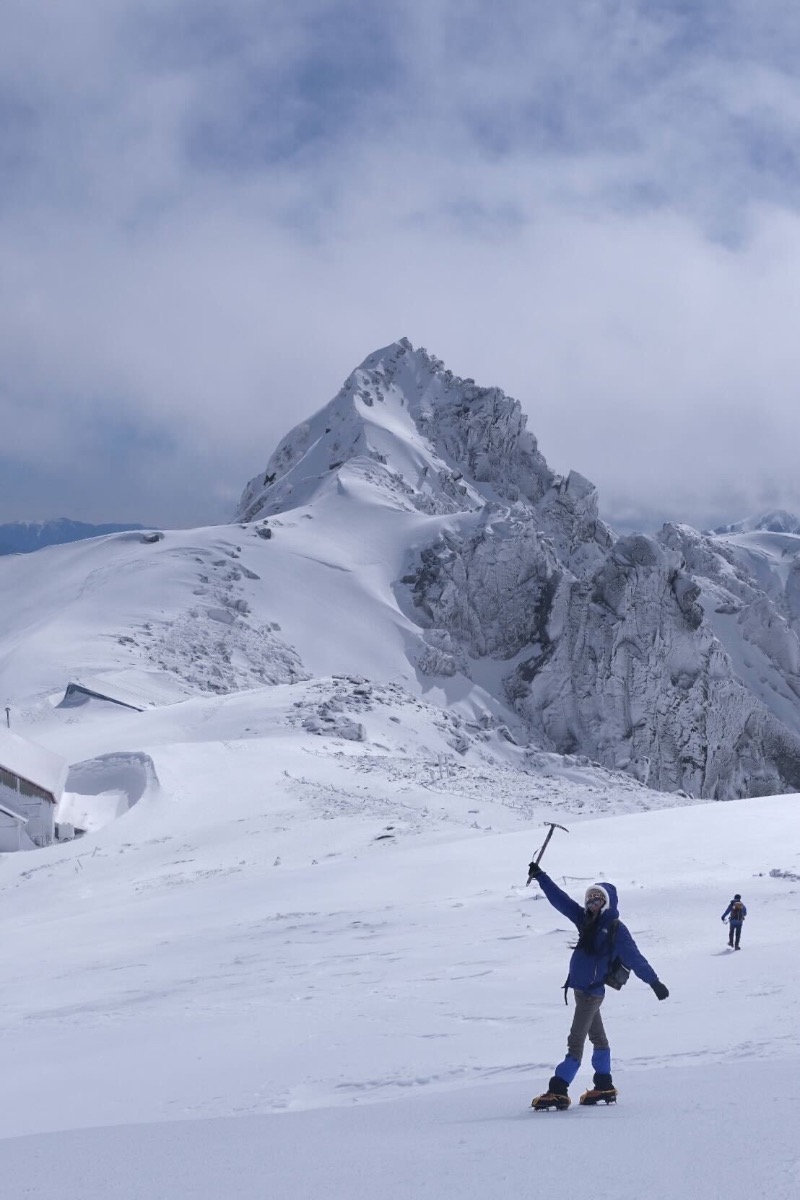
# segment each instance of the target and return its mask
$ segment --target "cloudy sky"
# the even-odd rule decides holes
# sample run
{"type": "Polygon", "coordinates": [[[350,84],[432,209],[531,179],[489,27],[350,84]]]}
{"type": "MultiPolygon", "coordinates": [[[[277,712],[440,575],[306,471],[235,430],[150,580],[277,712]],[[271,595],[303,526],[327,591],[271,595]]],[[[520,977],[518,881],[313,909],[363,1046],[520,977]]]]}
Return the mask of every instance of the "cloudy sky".
{"type": "Polygon", "coordinates": [[[502,387],[520,400],[551,467],[578,470],[599,484],[604,516],[623,525],[678,518],[703,526],[778,506],[800,509],[800,27],[795,0],[367,0],[61,0],[5,0],[0,59],[0,521],[64,517],[188,526],[224,520],[287,428],[325,403],[368,352],[404,336],[435,353],[457,374],[502,387]]]}

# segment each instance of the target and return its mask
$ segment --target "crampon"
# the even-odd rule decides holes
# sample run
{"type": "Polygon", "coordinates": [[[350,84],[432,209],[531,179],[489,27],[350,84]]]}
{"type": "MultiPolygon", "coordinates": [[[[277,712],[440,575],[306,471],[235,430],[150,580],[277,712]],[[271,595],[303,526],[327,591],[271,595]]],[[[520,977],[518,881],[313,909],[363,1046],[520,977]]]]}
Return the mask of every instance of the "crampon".
{"type": "Polygon", "coordinates": [[[571,1101],[568,1095],[561,1094],[548,1091],[534,1098],[531,1103],[531,1107],[536,1111],[557,1110],[565,1110],[570,1107],[571,1101]]]}
{"type": "Polygon", "coordinates": [[[588,1090],[581,1095],[579,1103],[585,1106],[592,1106],[604,1101],[605,1105],[615,1103],[618,1093],[616,1088],[612,1087],[607,1089],[593,1088],[588,1090]]]}

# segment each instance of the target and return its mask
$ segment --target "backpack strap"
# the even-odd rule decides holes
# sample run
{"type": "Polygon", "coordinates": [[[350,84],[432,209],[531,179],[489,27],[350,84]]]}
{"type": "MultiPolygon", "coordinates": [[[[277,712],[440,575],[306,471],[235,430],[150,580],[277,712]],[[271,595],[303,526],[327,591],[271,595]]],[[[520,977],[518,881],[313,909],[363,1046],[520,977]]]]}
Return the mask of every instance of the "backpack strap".
{"type": "Polygon", "coordinates": [[[610,948],[609,952],[610,958],[610,964],[612,964],[614,959],[614,953],[617,930],[620,923],[620,918],[616,918],[611,922],[610,929],[610,948]]]}
{"type": "Polygon", "coordinates": [[[609,951],[609,971],[613,968],[615,957],[615,946],[618,927],[620,923],[620,918],[615,918],[611,923],[609,929],[610,940],[609,951]]]}

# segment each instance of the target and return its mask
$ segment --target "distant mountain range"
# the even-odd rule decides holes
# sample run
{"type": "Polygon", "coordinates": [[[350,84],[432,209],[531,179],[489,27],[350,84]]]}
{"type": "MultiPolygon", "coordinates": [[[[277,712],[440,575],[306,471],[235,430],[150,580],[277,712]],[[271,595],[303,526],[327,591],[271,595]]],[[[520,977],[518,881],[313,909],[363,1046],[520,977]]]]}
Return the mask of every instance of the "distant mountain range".
{"type": "Polygon", "coordinates": [[[143,525],[115,523],[95,525],[62,518],[39,522],[19,522],[0,524],[0,555],[19,553],[29,553],[48,546],[72,542],[108,534],[144,529],[143,525]]]}

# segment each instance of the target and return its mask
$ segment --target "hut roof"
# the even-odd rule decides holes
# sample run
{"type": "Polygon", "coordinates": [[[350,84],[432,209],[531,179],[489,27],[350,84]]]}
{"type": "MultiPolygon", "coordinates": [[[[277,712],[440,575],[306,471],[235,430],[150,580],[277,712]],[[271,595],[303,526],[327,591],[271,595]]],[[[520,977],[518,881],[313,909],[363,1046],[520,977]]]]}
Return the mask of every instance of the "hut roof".
{"type": "Polygon", "coordinates": [[[59,800],[65,784],[69,765],[57,754],[6,729],[0,728],[0,766],[30,783],[35,785],[52,794],[55,800],[59,800]]]}

